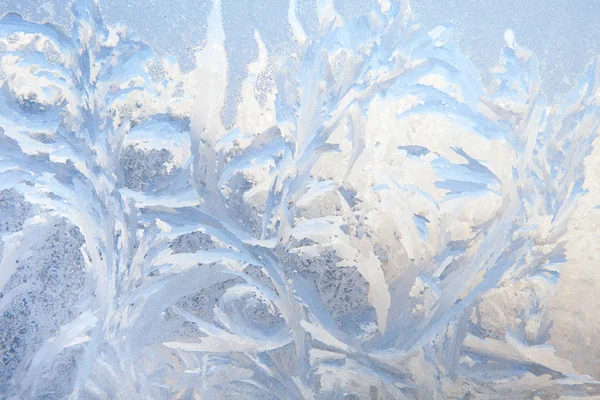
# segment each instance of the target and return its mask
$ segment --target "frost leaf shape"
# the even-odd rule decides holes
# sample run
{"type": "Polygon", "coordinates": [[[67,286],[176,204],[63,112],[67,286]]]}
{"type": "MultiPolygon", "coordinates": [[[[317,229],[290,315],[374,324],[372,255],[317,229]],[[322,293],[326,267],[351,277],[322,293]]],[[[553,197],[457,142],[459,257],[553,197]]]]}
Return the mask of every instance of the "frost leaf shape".
{"type": "Polygon", "coordinates": [[[0,173],[1,257],[2,364],[0,390],[8,398],[73,397],[224,398],[463,398],[476,391],[484,396],[557,396],[575,391],[583,395],[597,393],[599,377],[571,363],[560,353],[566,344],[554,342],[551,299],[563,265],[571,258],[582,258],[573,242],[575,227],[599,196],[585,160],[593,151],[598,125],[596,61],[562,105],[548,108],[538,91],[537,60],[508,34],[498,90],[490,95],[481,86],[474,68],[450,40],[452,28],[441,26],[426,33],[416,22],[407,2],[379,1],[369,15],[343,22],[329,0],[318,3],[320,35],[307,38],[296,18],[293,0],[288,14],[299,47],[297,60],[270,60],[257,32],[258,57],[243,85],[235,126],[226,129],[219,118],[225,97],[227,61],[219,0],[209,18],[207,41],[196,57],[197,68],[184,75],[174,62],[157,60],[150,49],[120,28],[105,28],[93,1],[74,2],[75,23],[70,37],[10,13],[0,21],[0,173]],[[271,67],[272,85],[263,85],[271,67]]]}

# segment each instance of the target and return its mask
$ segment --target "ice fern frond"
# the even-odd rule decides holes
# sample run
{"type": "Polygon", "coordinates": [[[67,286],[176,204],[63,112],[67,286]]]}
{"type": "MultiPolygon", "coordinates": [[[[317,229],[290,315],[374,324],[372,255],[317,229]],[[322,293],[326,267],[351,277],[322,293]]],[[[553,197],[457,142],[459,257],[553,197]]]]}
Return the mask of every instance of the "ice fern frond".
{"type": "Polygon", "coordinates": [[[444,25],[427,32],[417,23],[407,2],[378,1],[370,14],[343,22],[330,1],[318,2],[319,34],[308,38],[297,21],[293,0],[289,16],[298,44],[297,57],[285,60],[270,57],[257,32],[258,58],[249,66],[232,128],[220,121],[228,77],[220,1],[213,2],[206,43],[196,54],[196,69],[183,74],[176,63],[161,59],[125,29],[105,26],[94,1],[74,1],[75,21],[69,37],[51,26],[31,23],[12,13],[0,20],[0,332],[1,338],[0,391],[6,398],[58,397],[139,398],[331,398],[352,393],[361,398],[422,398],[463,397],[470,389],[493,396],[511,391],[502,380],[512,363],[520,363],[523,395],[534,385],[537,395],[570,393],[577,384],[583,394],[598,391],[598,382],[557,354],[550,336],[552,325],[549,302],[568,257],[583,259],[575,242],[577,226],[592,215],[599,191],[589,159],[598,130],[598,69],[596,60],[561,104],[550,107],[540,93],[536,55],[518,45],[510,33],[497,71],[498,87],[493,94],[484,89],[472,64],[452,42],[453,28],[444,25]]]}

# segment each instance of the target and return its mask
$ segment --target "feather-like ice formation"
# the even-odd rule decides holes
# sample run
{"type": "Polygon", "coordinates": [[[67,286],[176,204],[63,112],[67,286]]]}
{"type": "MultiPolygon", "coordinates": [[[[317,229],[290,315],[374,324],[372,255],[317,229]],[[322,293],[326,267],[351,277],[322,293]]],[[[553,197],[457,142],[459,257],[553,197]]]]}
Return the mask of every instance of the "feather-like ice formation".
{"type": "Polygon", "coordinates": [[[75,23],[69,36],[9,13],[0,20],[0,388],[3,398],[325,399],[558,398],[594,396],[600,394],[600,321],[596,306],[600,190],[597,137],[600,121],[598,60],[592,63],[570,95],[557,105],[548,105],[538,92],[537,59],[507,31],[501,66],[497,67],[498,89],[491,95],[483,88],[472,65],[451,41],[450,27],[441,26],[427,33],[418,25],[406,1],[378,1],[370,14],[345,22],[329,1],[318,1],[319,34],[308,37],[297,18],[295,0],[291,0],[288,18],[299,47],[296,58],[271,60],[257,32],[258,57],[242,86],[235,125],[226,129],[221,118],[228,78],[220,0],[214,1],[206,42],[196,55],[196,69],[183,73],[171,59],[157,60],[151,50],[122,28],[103,26],[94,0],[75,0],[75,23]]]}

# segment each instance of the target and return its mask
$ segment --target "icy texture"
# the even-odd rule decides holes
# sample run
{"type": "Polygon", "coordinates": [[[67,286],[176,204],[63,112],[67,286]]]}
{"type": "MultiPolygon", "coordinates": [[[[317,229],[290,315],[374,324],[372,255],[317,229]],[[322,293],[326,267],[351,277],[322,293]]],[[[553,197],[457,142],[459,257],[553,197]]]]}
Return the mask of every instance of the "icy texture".
{"type": "Polygon", "coordinates": [[[344,23],[330,2],[320,1],[318,37],[306,35],[291,2],[289,20],[298,45],[298,58],[271,62],[259,34],[254,35],[260,51],[242,87],[235,126],[226,130],[220,114],[225,100],[227,62],[219,0],[214,1],[204,48],[196,54],[196,69],[185,73],[170,59],[158,61],[150,49],[122,29],[103,26],[93,1],[77,0],[73,9],[75,21],[70,38],[11,13],[0,20],[0,344],[0,390],[3,398],[162,399],[310,399],[567,398],[600,395],[600,316],[597,305],[600,213],[600,150],[593,146],[600,122],[600,67],[595,60],[563,103],[549,107],[538,93],[537,59],[507,32],[497,92],[485,93],[471,64],[449,40],[450,29],[442,26],[426,33],[416,22],[407,3],[381,0],[369,14],[344,23]]]}

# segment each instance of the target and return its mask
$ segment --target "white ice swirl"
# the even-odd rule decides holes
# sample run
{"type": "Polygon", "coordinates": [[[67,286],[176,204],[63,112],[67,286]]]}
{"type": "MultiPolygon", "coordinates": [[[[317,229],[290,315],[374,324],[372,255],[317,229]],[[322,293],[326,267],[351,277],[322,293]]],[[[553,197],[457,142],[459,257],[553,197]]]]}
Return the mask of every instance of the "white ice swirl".
{"type": "Polygon", "coordinates": [[[243,84],[234,127],[224,127],[221,116],[228,78],[220,0],[214,0],[206,43],[196,55],[196,69],[184,74],[171,59],[160,60],[122,27],[104,27],[93,0],[75,0],[75,22],[69,38],[51,26],[28,22],[11,13],[0,20],[0,392],[6,399],[428,399],[562,398],[600,395],[600,310],[591,309],[599,275],[593,267],[599,260],[600,149],[594,146],[600,122],[600,68],[596,60],[561,104],[549,106],[538,92],[537,58],[507,33],[495,93],[486,92],[469,60],[453,45],[449,26],[425,32],[415,20],[407,1],[380,0],[369,15],[343,22],[329,0],[319,1],[319,37],[307,37],[296,17],[295,2],[290,2],[289,23],[299,46],[296,59],[271,59],[257,32],[259,55],[243,84]]]}

